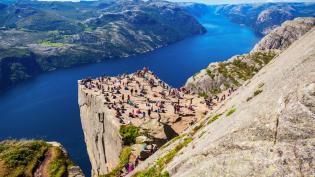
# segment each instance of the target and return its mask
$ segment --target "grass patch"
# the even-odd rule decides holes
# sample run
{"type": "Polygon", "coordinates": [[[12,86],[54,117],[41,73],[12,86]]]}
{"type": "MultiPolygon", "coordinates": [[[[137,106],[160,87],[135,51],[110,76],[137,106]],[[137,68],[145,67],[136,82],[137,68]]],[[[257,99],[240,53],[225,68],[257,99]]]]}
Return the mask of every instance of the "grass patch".
{"type": "Polygon", "coordinates": [[[53,42],[44,40],[39,43],[42,45],[44,45],[52,47],[61,47],[65,45],[64,43],[53,42]]]}
{"type": "Polygon", "coordinates": [[[215,76],[210,69],[206,69],[207,75],[213,79],[214,79],[215,76]]]}
{"type": "Polygon", "coordinates": [[[207,132],[204,131],[197,137],[200,138],[207,132]]]}
{"type": "Polygon", "coordinates": [[[232,107],[227,113],[226,115],[227,117],[233,114],[236,110],[236,108],[232,107]]]}
{"type": "Polygon", "coordinates": [[[52,149],[52,161],[49,163],[48,168],[48,173],[50,177],[63,177],[67,172],[69,167],[73,166],[74,165],[73,163],[61,149],[62,148],[56,147],[51,147],[52,149]]]}
{"type": "Polygon", "coordinates": [[[140,136],[140,129],[138,127],[131,125],[121,125],[120,128],[119,132],[122,137],[122,138],[124,142],[124,144],[131,145],[129,144],[134,144],[136,139],[136,137],[140,136]]]}
{"type": "Polygon", "coordinates": [[[141,172],[136,173],[133,177],[169,177],[169,173],[167,172],[163,172],[164,167],[171,161],[180,150],[186,146],[193,140],[191,137],[187,137],[173,149],[171,150],[165,155],[157,160],[155,165],[141,172]]]}
{"type": "Polygon", "coordinates": [[[247,102],[254,98],[256,96],[263,92],[263,90],[260,89],[256,90],[253,94],[253,96],[248,97],[246,100],[247,102]]]}
{"type": "Polygon", "coordinates": [[[48,147],[48,144],[43,141],[2,141],[4,142],[0,142],[0,160],[4,162],[5,166],[4,169],[0,169],[0,176],[22,176],[29,177],[33,176],[35,169],[38,165],[44,156],[45,153],[48,147]],[[6,170],[9,174],[4,174],[1,172],[5,172],[6,170]]]}
{"type": "Polygon", "coordinates": [[[105,175],[101,175],[100,177],[113,177],[120,176],[120,174],[122,170],[129,161],[129,156],[130,158],[131,152],[132,150],[130,146],[125,146],[122,150],[120,154],[120,161],[117,167],[116,167],[109,173],[105,175]]]}
{"type": "Polygon", "coordinates": [[[176,141],[180,139],[185,136],[186,136],[185,132],[184,134],[182,134],[173,138],[162,146],[160,149],[163,149],[174,143],[176,141]]]}
{"type": "Polygon", "coordinates": [[[276,55],[276,53],[274,52],[256,52],[249,55],[249,57],[254,61],[261,66],[268,64],[276,55]]]}
{"type": "Polygon", "coordinates": [[[218,119],[219,119],[222,114],[217,114],[211,118],[207,123],[208,125],[212,123],[218,119]]]}
{"type": "Polygon", "coordinates": [[[210,93],[213,94],[218,94],[222,92],[223,91],[219,88],[214,88],[210,90],[210,93]]]}

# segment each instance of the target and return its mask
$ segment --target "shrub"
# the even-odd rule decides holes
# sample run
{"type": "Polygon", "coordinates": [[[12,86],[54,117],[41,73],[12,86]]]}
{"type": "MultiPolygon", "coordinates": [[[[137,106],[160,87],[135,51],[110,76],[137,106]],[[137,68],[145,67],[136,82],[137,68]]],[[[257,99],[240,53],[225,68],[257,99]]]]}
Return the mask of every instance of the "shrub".
{"type": "Polygon", "coordinates": [[[197,96],[201,97],[208,98],[208,94],[204,92],[201,92],[197,94],[199,95],[197,96]]]}
{"type": "Polygon", "coordinates": [[[213,79],[214,79],[215,75],[211,73],[213,72],[209,69],[206,69],[207,75],[213,79]]]}
{"type": "Polygon", "coordinates": [[[118,165],[109,173],[105,175],[101,175],[100,177],[113,177],[120,176],[120,173],[123,168],[124,168],[127,163],[128,165],[130,155],[132,150],[130,146],[125,146],[122,150],[120,154],[120,161],[118,165]]]}
{"type": "Polygon", "coordinates": [[[122,137],[123,140],[125,144],[134,144],[136,139],[140,134],[140,129],[138,127],[131,125],[121,125],[120,128],[119,132],[122,137]]]}

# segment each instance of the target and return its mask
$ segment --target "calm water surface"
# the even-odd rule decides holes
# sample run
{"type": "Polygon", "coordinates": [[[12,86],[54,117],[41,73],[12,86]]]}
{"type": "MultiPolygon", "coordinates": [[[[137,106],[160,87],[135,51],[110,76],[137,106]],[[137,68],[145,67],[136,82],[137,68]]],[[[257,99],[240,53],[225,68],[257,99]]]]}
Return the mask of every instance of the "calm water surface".
{"type": "Polygon", "coordinates": [[[89,176],[91,168],[87,154],[82,130],[80,121],[79,108],[77,102],[77,80],[89,76],[96,77],[104,74],[112,76],[124,73],[130,73],[147,66],[152,70],[162,79],[174,87],[180,87],[185,83],[186,79],[195,73],[204,68],[211,62],[224,60],[236,54],[242,54],[248,52],[260,38],[247,28],[230,22],[227,19],[209,14],[199,19],[202,24],[206,27],[208,31],[205,35],[195,36],[161,49],[145,54],[139,56],[122,59],[113,59],[101,63],[86,65],[69,69],[64,69],[49,73],[43,74],[31,80],[22,83],[6,92],[0,96],[0,140],[11,138],[34,138],[61,142],[69,152],[72,158],[84,171],[89,176]]]}

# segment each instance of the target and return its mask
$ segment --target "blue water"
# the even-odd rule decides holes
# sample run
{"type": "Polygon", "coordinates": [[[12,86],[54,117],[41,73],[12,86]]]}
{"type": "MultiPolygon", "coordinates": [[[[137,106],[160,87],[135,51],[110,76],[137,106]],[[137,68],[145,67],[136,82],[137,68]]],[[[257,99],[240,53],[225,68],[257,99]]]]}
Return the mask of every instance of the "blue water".
{"type": "Polygon", "coordinates": [[[175,87],[179,87],[183,85],[187,78],[204,68],[211,62],[224,60],[236,54],[240,54],[247,53],[260,38],[247,28],[230,22],[224,18],[209,14],[199,19],[202,24],[208,29],[208,33],[199,36],[195,36],[161,49],[145,54],[133,57],[121,59],[113,59],[101,63],[86,65],[69,69],[64,69],[49,73],[43,74],[35,78],[22,83],[6,92],[0,96],[0,140],[11,138],[38,138],[50,141],[57,141],[62,143],[69,152],[73,160],[82,167],[85,173],[89,176],[91,168],[87,155],[79,114],[79,108],[77,104],[77,80],[89,76],[96,77],[103,74],[110,75],[114,75],[133,72],[146,66],[155,72],[158,76],[171,85],[175,87]]]}

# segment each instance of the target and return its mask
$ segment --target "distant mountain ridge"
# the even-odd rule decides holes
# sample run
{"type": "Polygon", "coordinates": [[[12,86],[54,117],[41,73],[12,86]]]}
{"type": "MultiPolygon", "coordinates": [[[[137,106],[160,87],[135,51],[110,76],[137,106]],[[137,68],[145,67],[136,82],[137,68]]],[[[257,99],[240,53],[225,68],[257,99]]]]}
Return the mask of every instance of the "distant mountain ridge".
{"type": "Polygon", "coordinates": [[[63,67],[69,67],[80,64],[87,63],[98,62],[105,59],[112,58],[125,57],[150,51],[181,40],[189,36],[206,33],[206,29],[193,17],[180,7],[175,4],[163,1],[149,1],[147,2],[134,0],[126,1],[118,1],[104,0],[95,2],[82,2],[78,3],[68,2],[52,2],[20,1],[10,4],[0,4],[0,52],[0,90],[8,86],[31,77],[41,72],[54,70],[63,67]],[[21,62],[28,60],[32,65],[21,62]]]}
{"type": "Polygon", "coordinates": [[[265,35],[285,21],[293,19],[297,17],[315,17],[315,3],[264,3],[262,4],[251,4],[229,5],[225,5],[217,6],[216,14],[220,15],[225,16],[235,23],[243,24],[251,28],[256,32],[260,34],[265,35]]]}

